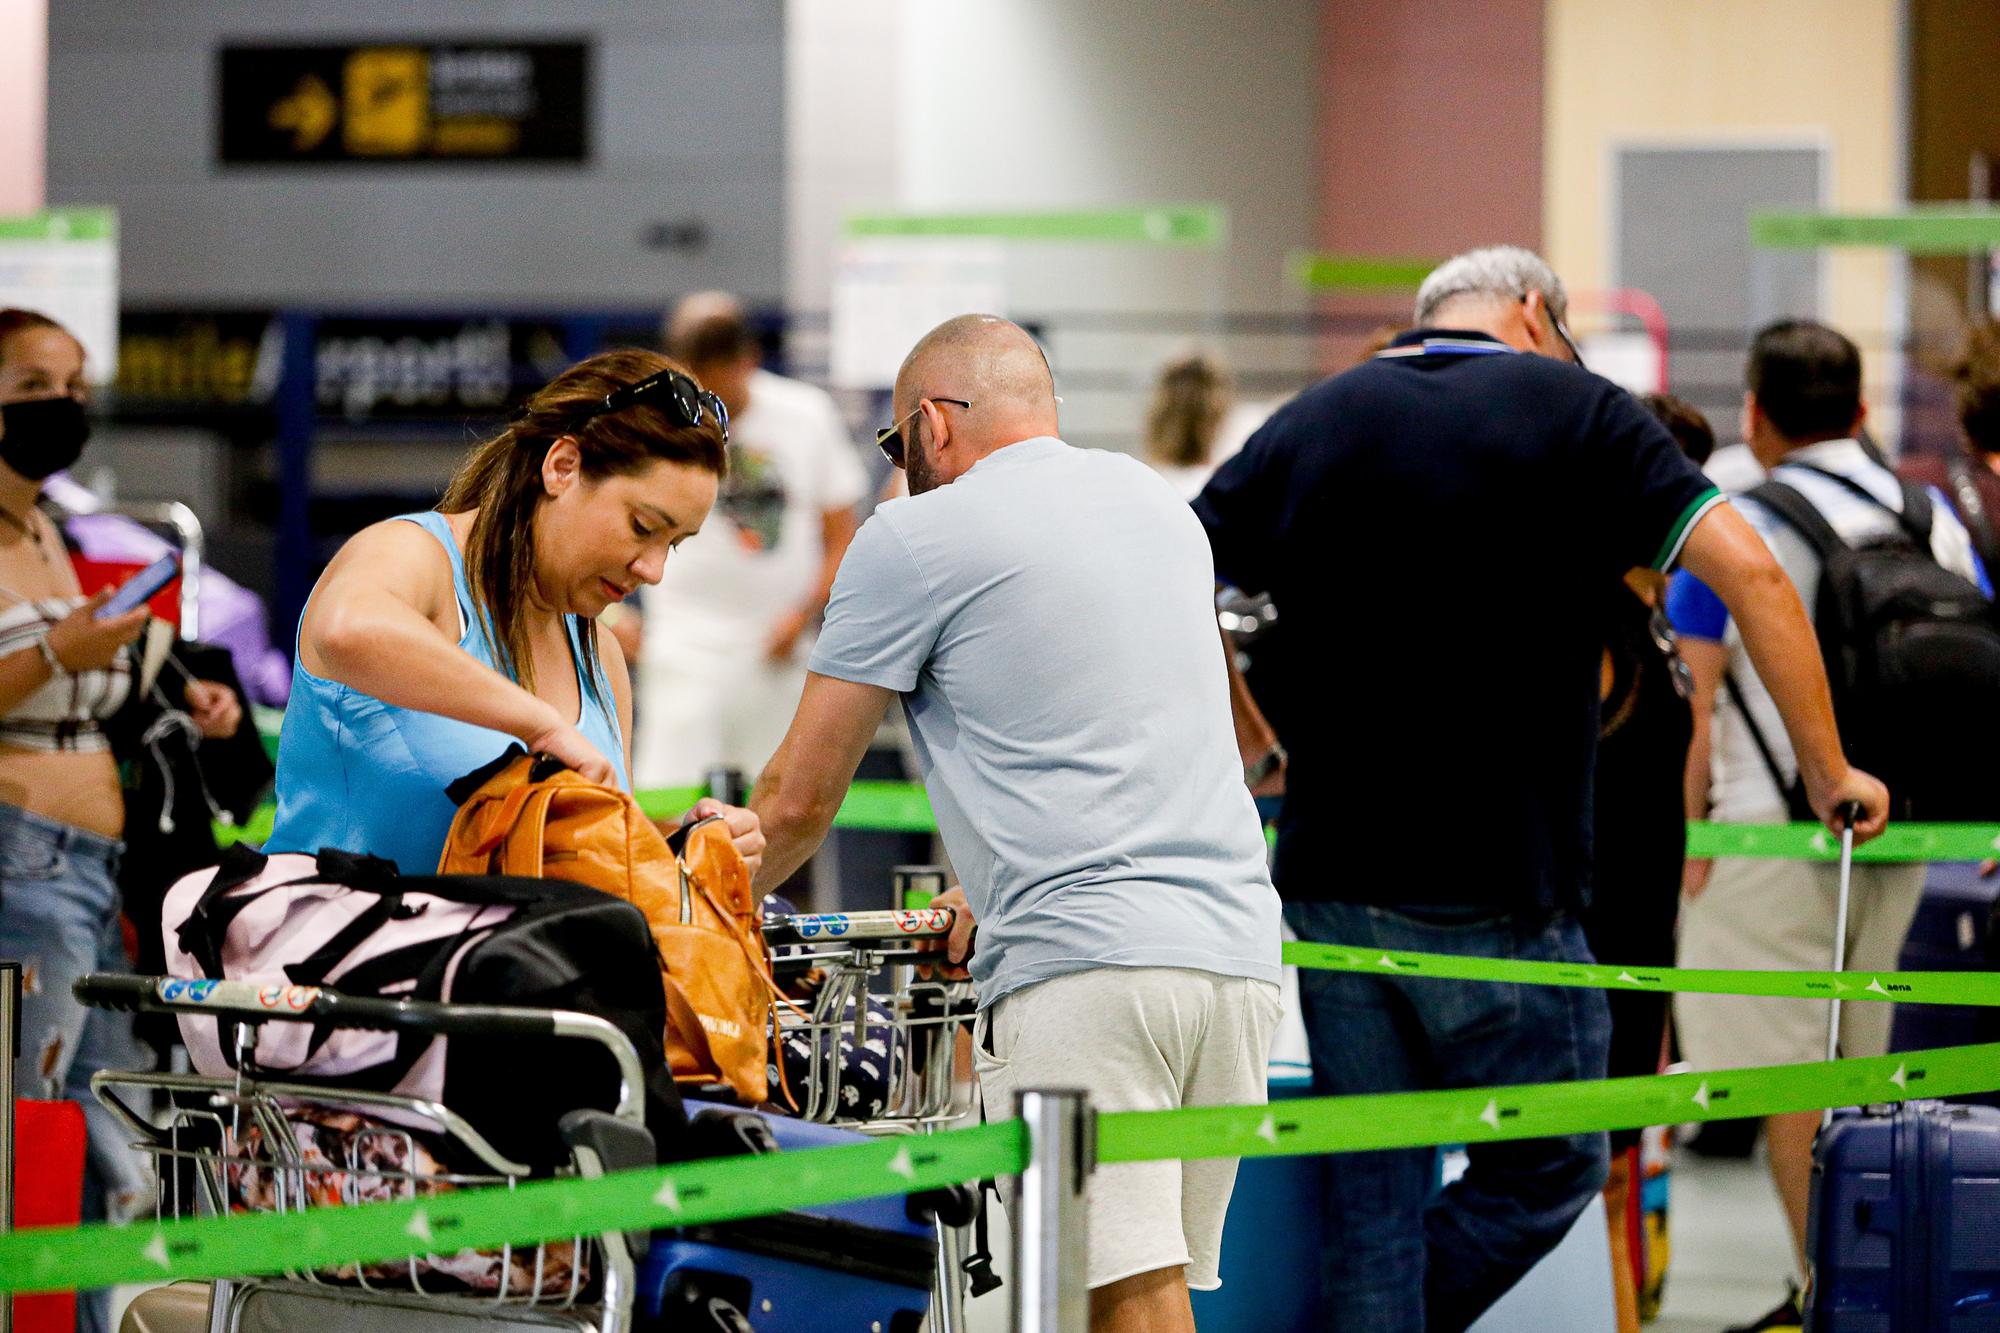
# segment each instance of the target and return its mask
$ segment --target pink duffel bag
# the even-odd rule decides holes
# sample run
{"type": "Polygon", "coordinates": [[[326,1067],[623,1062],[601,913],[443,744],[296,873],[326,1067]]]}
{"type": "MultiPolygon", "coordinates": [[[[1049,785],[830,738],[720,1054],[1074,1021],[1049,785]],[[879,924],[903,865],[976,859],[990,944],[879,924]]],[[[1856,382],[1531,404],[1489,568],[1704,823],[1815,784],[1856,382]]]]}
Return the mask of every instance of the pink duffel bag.
{"type": "MultiPolygon", "coordinates": [[[[664,1057],[665,1003],[650,929],[636,907],[609,894],[567,882],[499,876],[400,876],[392,862],[337,851],[267,856],[239,845],[217,867],[182,878],[164,897],[162,923],[167,968],[187,986],[166,999],[202,999],[206,980],[254,985],[256,1003],[276,1017],[312,1006],[312,987],[327,986],[351,997],[580,1012],[604,1018],[625,1036],[638,1056],[648,1124],[665,1153],[676,1151],[686,1123],[664,1057]]],[[[503,1155],[540,1170],[568,1160],[555,1126],[570,1109],[617,1106],[622,1074],[607,1045],[555,1035],[443,1035],[417,1024],[386,1032],[316,1020],[252,1024],[252,1061],[262,1075],[330,1091],[363,1090],[439,1102],[463,1116],[503,1155]]],[[[229,1078],[236,1068],[235,1023],[182,1009],[177,1018],[195,1068],[204,1075],[229,1078]]]]}

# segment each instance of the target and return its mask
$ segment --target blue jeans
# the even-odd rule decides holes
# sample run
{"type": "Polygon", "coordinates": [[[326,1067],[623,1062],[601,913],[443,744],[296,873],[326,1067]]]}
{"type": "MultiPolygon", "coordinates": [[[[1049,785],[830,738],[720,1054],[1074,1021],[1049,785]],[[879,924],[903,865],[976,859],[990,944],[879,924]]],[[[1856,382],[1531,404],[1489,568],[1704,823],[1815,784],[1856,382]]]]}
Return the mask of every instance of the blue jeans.
{"type": "MultiPolygon", "coordinates": [[[[1324,1240],[1321,1280],[1328,1329],[1394,1333],[1465,1329],[1559,1242],[1606,1178],[1609,1154],[1604,1134],[1472,1145],[1465,1175],[1439,1192],[1432,1149],[1337,1154],[1322,1159],[1324,1240]]],[[[1333,1095],[1593,1079],[1605,1076],[1610,1024],[1604,995],[1594,990],[1300,970],[1300,989],[1316,1094],[1333,1095]]],[[[1540,921],[1460,907],[1396,909],[1341,903],[1291,902],[1284,911],[1289,926],[1303,940],[1375,948],[1556,961],[1587,961],[1590,957],[1579,923],[1567,914],[1540,921]]]]}
{"type": "MultiPolygon", "coordinates": [[[[135,1039],[130,1015],[83,1007],[72,997],[71,983],[88,972],[129,970],[119,925],[119,897],[114,878],[121,844],[89,832],[0,803],[0,958],[22,964],[21,1044],[15,1063],[17,1094],[27,1098],[75,1100],[84,1110],[89,1142],[84,1195],[86,1220],[123,1215],[151,1200],[147,1176],[125,1132],[90,1092],[90,1075],[100,1069],[138,1070],[151,1064],[135,1039]]],[[[86,1332],[106,1327],[109,1293],[101,1290],[79,1296],[78,1327],[86,1332]]],[[[23,1142],[19,1151],[32,1152],[35,1145],[23,1142]]]]}

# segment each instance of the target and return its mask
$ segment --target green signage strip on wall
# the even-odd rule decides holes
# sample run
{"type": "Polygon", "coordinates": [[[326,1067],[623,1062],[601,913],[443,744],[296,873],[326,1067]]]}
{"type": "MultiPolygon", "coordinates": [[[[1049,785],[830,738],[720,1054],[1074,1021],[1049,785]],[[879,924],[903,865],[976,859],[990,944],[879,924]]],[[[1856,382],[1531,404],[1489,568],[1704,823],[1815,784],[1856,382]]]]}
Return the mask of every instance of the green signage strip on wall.
{"type": "Polygon", "coordinates": [[[1387,258],[1298,251],[1289,260],[1289,269],[1294,283],[1308,290],[1333,292],[1352,291],[1414,291],[1437,265],[1437,260],[1387,258]]]}
{"type": "Polygon", "coordinates": [[[100,207],[79,207],[54,209],[21,216],[0,216],[0,241],[59,242],[115,239],[117,232],[117,213],[115,209],[100,207]]]}
{"type": "Polygon", "coordinates": [[[980,238],[1021,241],[1169,245],[1211,248],[1221,245],[1227,238],[1227,209],[1217,205],[1196,204],[1109,210],[946,214],[882,214],[849,216],[845,230],[849,237],[980,238]]]}
{"type": "Polygon", "coordinates": [[[1814,213],[1767,211],[1753,213],[1750,220],[1753,244],[1767,248],[1870,247],[1896,249],[1915,254],[1965,254],[2000,248],[2000,207],[1971,204],[1954,204],[1889,213],[1814,213]]]}

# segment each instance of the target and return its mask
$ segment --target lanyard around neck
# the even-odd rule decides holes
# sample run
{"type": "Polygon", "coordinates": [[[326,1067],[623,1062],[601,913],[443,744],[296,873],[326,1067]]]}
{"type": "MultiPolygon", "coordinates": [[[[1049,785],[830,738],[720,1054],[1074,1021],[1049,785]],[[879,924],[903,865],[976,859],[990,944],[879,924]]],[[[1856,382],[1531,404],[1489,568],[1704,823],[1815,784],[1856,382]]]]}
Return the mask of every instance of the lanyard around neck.
{"type": "Polygon", "coordinates": [[[1378,359],[1408,358],[1432,355],[1485,355],[1516,354],[1516,349],[1499,343],[1443,337],[1431,337],[1416,343],[1390,347],[1376,353],[1378,359]]]}

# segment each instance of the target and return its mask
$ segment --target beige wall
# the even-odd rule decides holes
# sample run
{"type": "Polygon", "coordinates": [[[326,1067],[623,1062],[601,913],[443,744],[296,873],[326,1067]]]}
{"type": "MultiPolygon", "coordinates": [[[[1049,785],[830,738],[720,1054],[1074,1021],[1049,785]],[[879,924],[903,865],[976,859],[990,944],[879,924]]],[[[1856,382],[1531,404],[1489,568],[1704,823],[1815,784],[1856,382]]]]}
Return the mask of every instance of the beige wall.
{"type": "MultiPolygon", "coordinates": [[[[1612,145],[1622,140],[1657,143],[1820,142],[1829,150],[1827,206],[1841,211],[1897,207],[1903,199],[1900,0],[1548,0],[1544,172],[1544,233],[1548,256],[1574,289],[1604,286],[1611,247],[1609,182],[1612,145]]],[[[1872,250],[1828,250],[1822,285],[1823,316],[1869,345],[1900,329],[1899,257],[1872,250]]]]}

